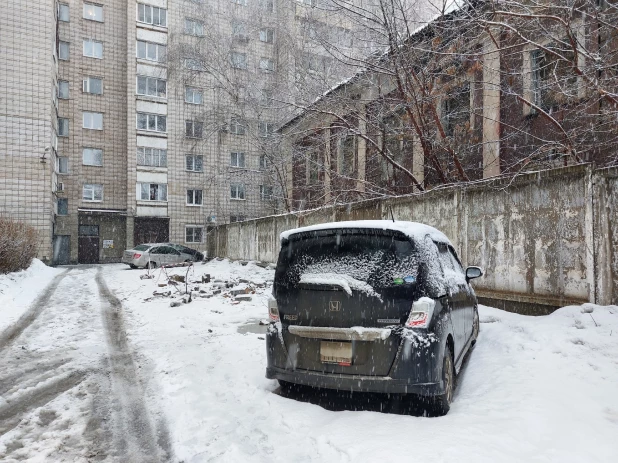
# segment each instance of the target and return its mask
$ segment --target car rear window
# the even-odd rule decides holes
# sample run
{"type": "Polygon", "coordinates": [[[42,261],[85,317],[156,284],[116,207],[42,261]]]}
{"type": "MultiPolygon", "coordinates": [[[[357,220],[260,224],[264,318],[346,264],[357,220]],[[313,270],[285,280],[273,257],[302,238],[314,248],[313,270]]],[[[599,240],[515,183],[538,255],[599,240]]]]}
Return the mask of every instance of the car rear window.
{"type": "Polygon", "coordinates": [[[329,277],[335,275],[343,277],[360,287],[367,285],[375,290],[414,283],[417,277],[419,258],[413,243],[406,237],[390,233],[341,233],[332,232],[318,236],[310,236],[284,242],[280,254],[275,279],[276,284],[285,287],[296,286],[307,280],[327,285],[329,277]]]}
{"type": "Polygon", "coordinates": [[[142,244],[134,247],[134,250],[139,251],[144,251],[148,250],[151,246],[142,244]]]}

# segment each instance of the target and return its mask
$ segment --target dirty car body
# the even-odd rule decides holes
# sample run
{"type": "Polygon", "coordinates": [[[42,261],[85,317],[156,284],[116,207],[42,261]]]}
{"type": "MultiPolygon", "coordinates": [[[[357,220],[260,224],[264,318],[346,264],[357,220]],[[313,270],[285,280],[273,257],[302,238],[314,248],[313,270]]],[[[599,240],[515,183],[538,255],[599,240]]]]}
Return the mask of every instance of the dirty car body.
{"type": "Polygon", "coordinates": [[[267,335],[267,378],[277,379],[284,385],[289,383],[341,390],[402,394],[411,393],[433,398],[452,399],[454,377],[478,333],[477,299],[468,281],[483,274],[477,266],[464,270],[448,238],[434,228],[409,222],[371,221],[354,221],[312,226],[283,233],[270,306],[270,324],[267,335]],[[453,378],[445,377],[445,368],[453,370],[453,378]],[[444,367],[446,355],[453,363],[444,367]]]}
{"type": "Polygon", "coordinates": [[[194,256],[179,251],[170,246],[166,243],[153,243],[149,244],[141,244],[130,250],[125,250],[121,261],[133,268],[145,268],[149,267],[153,268],[173,264],[192,261],[194,260],[194,256]]]}

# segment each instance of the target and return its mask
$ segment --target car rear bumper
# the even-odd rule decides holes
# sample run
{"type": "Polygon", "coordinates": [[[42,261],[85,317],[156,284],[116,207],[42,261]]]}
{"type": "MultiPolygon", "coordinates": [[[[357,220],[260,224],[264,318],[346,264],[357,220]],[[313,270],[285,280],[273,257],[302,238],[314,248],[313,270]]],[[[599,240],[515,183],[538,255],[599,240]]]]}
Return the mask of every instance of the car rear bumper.
{"type": "Polygon", "coordinates": [[[396,379],[389,377],[381,377],[329,374],[304,370],[287,370],[274,367],[267,367],[266,372],[266,378],[280,380],[307,386],[354,392],[367,392],[405,394],[417,394],[427,396],[438,395],[442,393],[440,383],[414,383],[407,379],[396,379]]]}

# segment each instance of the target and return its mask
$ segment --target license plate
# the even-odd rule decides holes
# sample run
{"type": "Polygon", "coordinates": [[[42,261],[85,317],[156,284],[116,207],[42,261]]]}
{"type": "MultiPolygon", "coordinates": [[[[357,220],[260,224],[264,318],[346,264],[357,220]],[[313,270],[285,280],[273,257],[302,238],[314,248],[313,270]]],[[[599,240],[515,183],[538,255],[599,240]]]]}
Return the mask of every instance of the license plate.
{"type": "Polygon", "coordinates": [[[333,342],[321,341],[320,352],[320,358],[322,363],[338,364],[344,366],[350,366],[352,362],[352,343],[346,342],[333,342]]]}

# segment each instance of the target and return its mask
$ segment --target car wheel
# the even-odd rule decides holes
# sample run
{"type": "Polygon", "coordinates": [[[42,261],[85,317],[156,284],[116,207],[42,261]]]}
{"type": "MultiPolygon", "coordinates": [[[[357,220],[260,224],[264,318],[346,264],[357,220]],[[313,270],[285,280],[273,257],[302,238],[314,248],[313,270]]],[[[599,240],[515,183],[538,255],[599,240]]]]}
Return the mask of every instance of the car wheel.
{"type": "Polygon", "coordinates": [[[147,268],[151,270],[156,268],[157,266],[156,262],[152,261],[149,261],[147,265],[147,268]]]}
{"type": "Polygon", "coordinates": [[[131,263],[130,267],[131,269],[135,269],[138,267],[136,265],[132,265],[131,263]]]}
{"type": "Polygon", "coordinates": [[[474,345],[476,342],[480,329],[480,323],[479,319],[478,308],[475,308],[474,314],[473,327],[472,340],[471,344],[474,345]]]}
{"type": "Polygon", "coordinates": [[[444,385],[444,394],[436,397],[434,401],[434,414],[437,416],[442,416],[447,414],[450,408],[453,398],[455,386],[455,375],[454,364],[450,348],[446,346],[443,359],[442,378],[444,385]]]}

